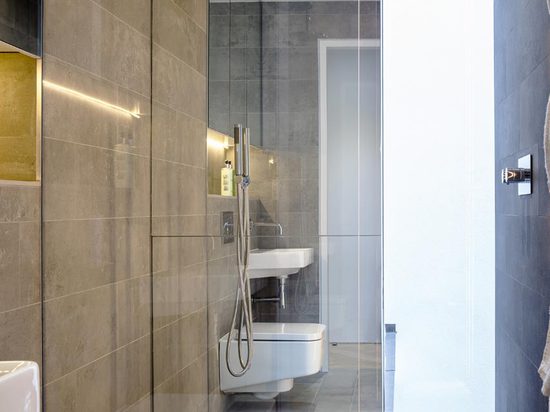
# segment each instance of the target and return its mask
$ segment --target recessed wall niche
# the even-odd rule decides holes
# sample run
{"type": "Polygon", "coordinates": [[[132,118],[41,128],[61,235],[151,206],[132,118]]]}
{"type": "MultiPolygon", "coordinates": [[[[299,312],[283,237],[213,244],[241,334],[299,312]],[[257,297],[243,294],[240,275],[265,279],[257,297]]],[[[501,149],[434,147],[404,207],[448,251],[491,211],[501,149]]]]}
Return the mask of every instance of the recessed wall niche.
{"type": "Polygon", "coordinates": [[[207,141],[208,157],[208,195],[221,195],[221,170],[224,168],[226,160],[230,160],[234,168],[234,142],[232,137],[216,131],[212,129],[208,129],[207,141]]]}
{"type": "Polygon", "coordinates": [[[39,161],[40,157],[39,134],[39,115],[40,95],[38,78],[40,61],[36,59],[17,52],[0,52],[0,90],[2,90],[2,99],[0,99],[0,180],[31,181],[39,181],[39,161]]]}

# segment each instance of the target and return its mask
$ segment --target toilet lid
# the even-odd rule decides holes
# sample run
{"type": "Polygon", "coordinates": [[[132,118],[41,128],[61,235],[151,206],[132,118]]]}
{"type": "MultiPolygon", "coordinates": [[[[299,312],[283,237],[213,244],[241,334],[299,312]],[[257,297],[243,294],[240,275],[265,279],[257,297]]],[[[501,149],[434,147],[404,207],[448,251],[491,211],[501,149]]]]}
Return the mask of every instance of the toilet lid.
{"type": "Polygon", "coordinates": [[[326,327],[322,324],[306,323],[273,323],[255,322],[253,325],[253,335],[255,341],[313,341],[320,340],[323,338],[326,327]]]}

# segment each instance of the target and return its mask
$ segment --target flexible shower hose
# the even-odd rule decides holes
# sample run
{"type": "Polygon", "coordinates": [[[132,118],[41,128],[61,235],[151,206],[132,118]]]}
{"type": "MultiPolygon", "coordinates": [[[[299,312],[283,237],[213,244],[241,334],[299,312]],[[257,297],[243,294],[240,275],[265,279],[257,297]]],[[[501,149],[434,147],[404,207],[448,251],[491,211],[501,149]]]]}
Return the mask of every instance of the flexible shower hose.
{"type": "Polygon", "coordinates": [[[238,205],[237,228],[237,260],[238,282],[231,325],[226,345],[226,366],[231,375],[238,377],[242,376],[247,372],[251,365],[253,354],[252,306],[251,302],[250,279],[248,275],[248,264],[250,252],[250,229],[249,206],[248,189],[249,181],[248,177],[243,177],[237,186],[237,199],[238,205]],[[232,368],[230,359],[231,347],[235,331],[237,334],[238,356],[240,367],[239,371],[232,368]],[[243,327],[245,333],[247,345],[246,358],[242,352],[243,327]],[[239,318],[237,332],[235,329],[237,318],[239,318]]]}

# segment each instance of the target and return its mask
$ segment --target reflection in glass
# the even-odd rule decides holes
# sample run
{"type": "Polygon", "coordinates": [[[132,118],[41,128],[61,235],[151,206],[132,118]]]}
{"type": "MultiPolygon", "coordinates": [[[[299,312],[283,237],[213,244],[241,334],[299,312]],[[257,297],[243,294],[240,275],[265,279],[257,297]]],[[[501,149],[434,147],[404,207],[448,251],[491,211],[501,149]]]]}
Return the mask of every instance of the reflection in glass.
{"type": "MultiPolygon", "coordinates": [[[[252,130],[250,203],[252,257],[254,322],[274,328],[285,323],[325,326],[319,371],[288,374],[292,382],[263,388],[272,396],[255,396],[229,391],[215,375],[209,380],[210,406],[213,410],[268,410],[280,408],[382,411],[381,289],[380,83],[379,2],[219,2],[215,1],[209,7],[209,128],[230,137],[235,123],[242,124],[252,130]],[[311,260],[296,254],[292,265],[286,261],[294,250],[308,250],[311,260]]],[[[208,261],[209,288],[209,326],[215,328],[215,333],[209,335],[209,369],[219,372],[219,340],[228,332],[229,322],[227,315],[233,298],[236,279],[234,245],[213,241],[208,261]]],[[[220,233],[221,212],[237,211],[234,198],[215,195],[225,160],[232,160],[232,139],[212,139],[208,149],[209,193],[207,204],[210,234],[220,233]]],[[[288,367],[276,348],[265,366],[276,376],[288,367]]],[[[273,335],[273,348],[282,347],[280,340],[273,335]]]]}

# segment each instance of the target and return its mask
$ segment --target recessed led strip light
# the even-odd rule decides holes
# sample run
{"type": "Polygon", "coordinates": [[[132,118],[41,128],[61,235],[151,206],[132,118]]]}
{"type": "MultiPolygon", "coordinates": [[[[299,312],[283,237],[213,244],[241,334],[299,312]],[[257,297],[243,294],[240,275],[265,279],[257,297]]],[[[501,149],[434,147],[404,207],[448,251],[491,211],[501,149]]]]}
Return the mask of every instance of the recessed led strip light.
{"type": "Polygon", "coordinates": [[[207,144],[210,146],[221,149],[227,149],[229,148],[229,144],[228,143],[224,143],[209,137],[207,139],[207,144]]]}
{"type": "Polygon", "coordinates": [[[88,102],[117,112],[123,114],[136,118],[140,118],[140,114],[135,112],[94,97],[88,95],[73,89],[69,88],[45,80],[41,83],[46,87],[75,97],[88,102]]]}
{"type": "Polygon", "coordinates": [[[208,128],[207,133],[207,145],[214,148],[223,149],[227,150],[231,146],[229,140],[230,140],[229,136],[215,130],[208,128]]]}

